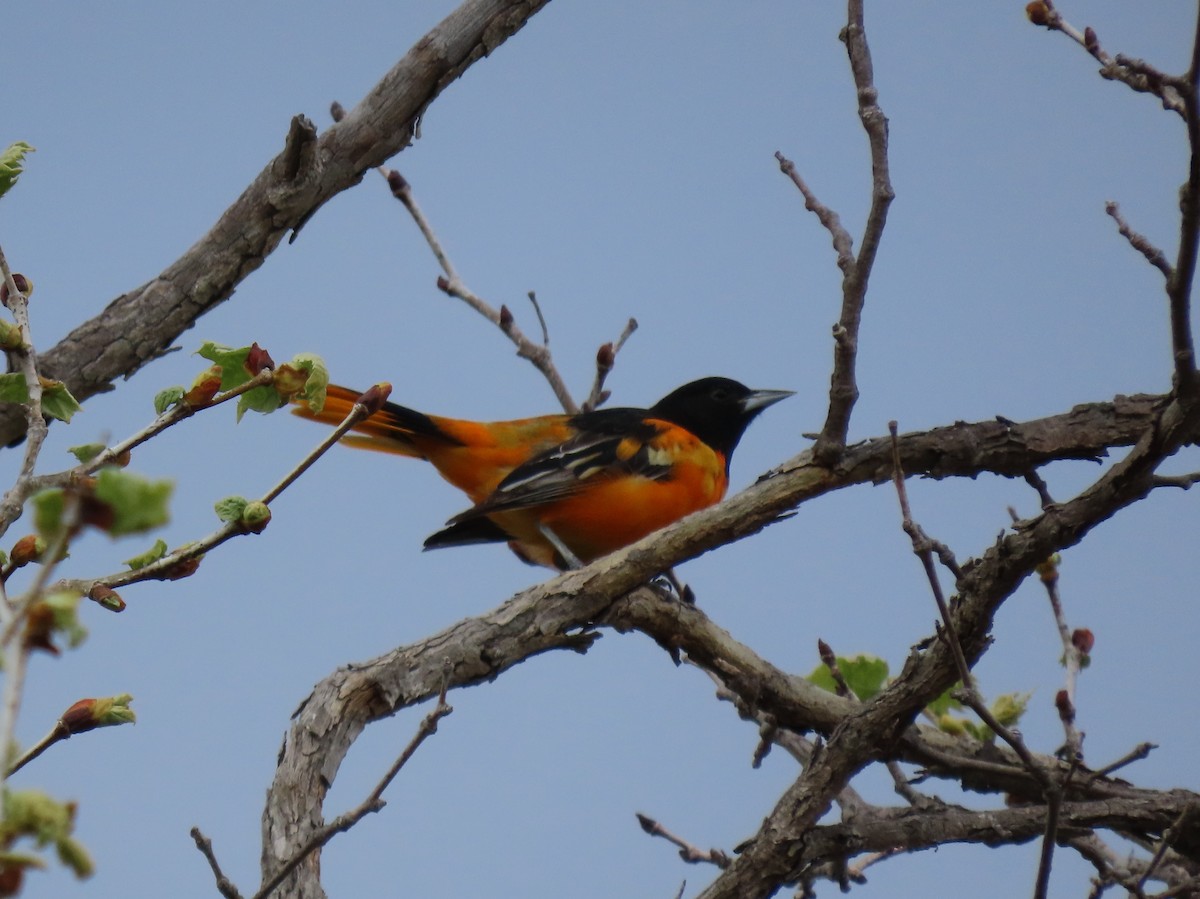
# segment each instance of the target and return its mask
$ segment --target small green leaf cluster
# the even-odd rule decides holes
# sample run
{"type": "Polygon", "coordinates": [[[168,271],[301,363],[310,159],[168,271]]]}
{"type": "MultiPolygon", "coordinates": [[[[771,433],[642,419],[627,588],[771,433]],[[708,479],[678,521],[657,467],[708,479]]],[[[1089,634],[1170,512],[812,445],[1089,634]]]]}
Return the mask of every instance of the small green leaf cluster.
{"type": "Polygon", "coordinates": [[[0,896],[15,896],[20,892],[25,872],[31,869],[44,869],[47,864],[37,852],[52,846],[60,860],[79,878],[89,877],[93,873],[94,865],[87,850],[73,836],[76,807],[74,803],[57,801],[37,790],[12,791],[6,790],[2,798],[3,818],[0,822],[0,896]],[[21,840],[31,840],[35,851],[29,852],[14,848],[21,840]]]}
{"type": "MultiPolygon", "coordinates": [[[[869,654],[859,654],[852,657],[836,657],[837,666],[846,684],[860,701],[867,701],[876,695],[887,684],[889,671],[887,661],[869,654]]],[[[984,743],[995,740],[995,735],[989,727],[972,719],[953,713],[965,709],[964,705],[951,694],[960,686],[956,684],[927,706],[925,712],[941,731],[954,735],[969,736],[984,743]]],[[[1026,710],[1031,693],[1009,693],[1000,695],[992,703],[988,709],[1003,727],[1015,727],[1026,710]]],[[[815,668],[806,679],[829,692],[837,692],[838,685],[829,666],[823,663],[815,668]]]]}
{"type": "Polygon", "coordinates": [[[249,346],[235,348],[208,341],[196,353],[214,364],[199,374],[190,388],[175,386],[162,391],[155,397],[155,408],[159,415],[180,404],[189,409],[203,408],[216,402],[218,395],[238,390],[265,371],[271,371],[269,382],[247,389],[238,397],[237,416],[239,422],[247,410],[265,414],[275,411],[290,402],[305,402],[318,410],[323,404],[328,381],[328,373],[321,359],[313,354],[299,353],[288,362],[277,366],[268,352],[255,343],[249,346]]]}
{"type": "MultiPolygon", "coordinates": [[[[869,654],[861,653],[852,657],[837,657],[837,665],[847,685],[859,700],[866,701],[875,696],[887,682],[889,670],[886,660],[869,654]]],[[[837,692],[837,684],[829,667],[820,663],[806,679],[829,692],[837,692]]]]}

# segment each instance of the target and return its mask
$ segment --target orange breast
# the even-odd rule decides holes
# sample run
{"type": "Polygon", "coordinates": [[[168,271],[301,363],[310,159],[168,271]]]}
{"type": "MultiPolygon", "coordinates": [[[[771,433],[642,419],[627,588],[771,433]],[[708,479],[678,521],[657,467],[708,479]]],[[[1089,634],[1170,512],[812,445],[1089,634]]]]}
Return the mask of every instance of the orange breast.
{"type": "Polygon", "coordinates": [[[545,523],[582,561],[587,562],[631,543],[693,512],[717,503],[724,495],[727,487],[724,458],[687,432],[678,432],[681,436],[677,445],[660,447],[663,457],[676,459],[672,475],[662,480],[626,476],[622,477],[594,476],[579,494],[535,511],[545,523]]]}

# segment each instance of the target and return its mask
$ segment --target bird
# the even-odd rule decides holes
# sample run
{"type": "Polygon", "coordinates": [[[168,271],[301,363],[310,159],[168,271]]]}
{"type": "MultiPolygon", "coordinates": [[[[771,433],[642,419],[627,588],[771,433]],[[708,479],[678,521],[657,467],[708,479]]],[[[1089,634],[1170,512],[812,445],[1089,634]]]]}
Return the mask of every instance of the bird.
{"type": "MultiPolygon", "coordinates": [[[[753,390],[727,377],[704,377],[677,388],[648,408],[604,408],[573,414],[555,414],[506,421],[480,422],[430,415],[387,401],[340,441],[350,446],[428,460],[443,478],[466,494],[472,504],[424,542],[424,549],[503,542],[523,561],[561,571],[578,567],[629,544],[689,514],[719,502],[727,491],[731,456],[750,423],[766,408],[794,393],[787,390],[753,390]]],[[[291,411],[304,418],[337,426],[361,398],[357,391],[331,384],[321,411],[297,404],[291,411]]]]}

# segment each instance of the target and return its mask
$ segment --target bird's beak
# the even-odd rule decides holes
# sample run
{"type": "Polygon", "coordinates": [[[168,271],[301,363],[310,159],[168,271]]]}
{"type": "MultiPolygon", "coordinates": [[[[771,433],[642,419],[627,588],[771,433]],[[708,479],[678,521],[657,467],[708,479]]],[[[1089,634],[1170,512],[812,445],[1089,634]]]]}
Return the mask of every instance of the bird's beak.
{"type": "Polygon", "coordinates": [[[784,390],[754,390],[742,402],[742,407],[745,412],[758,412],[794,394],[796,391],[784,390]]]}

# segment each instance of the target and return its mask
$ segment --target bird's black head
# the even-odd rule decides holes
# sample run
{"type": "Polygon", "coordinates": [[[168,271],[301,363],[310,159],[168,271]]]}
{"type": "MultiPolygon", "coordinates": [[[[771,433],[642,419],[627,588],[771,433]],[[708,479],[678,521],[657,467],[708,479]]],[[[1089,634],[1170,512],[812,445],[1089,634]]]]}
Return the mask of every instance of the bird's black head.
{"type": "Polygon", "coordinates": [[[763,409],[791,395],[794,391],[774,390],[753,390],[734,380],[720,377],[706,377],[678,388],[659,401],[649,410],[651,416],[671,422],[684,428],[724,455],[727,462],[749,424],[763,409]]]}

